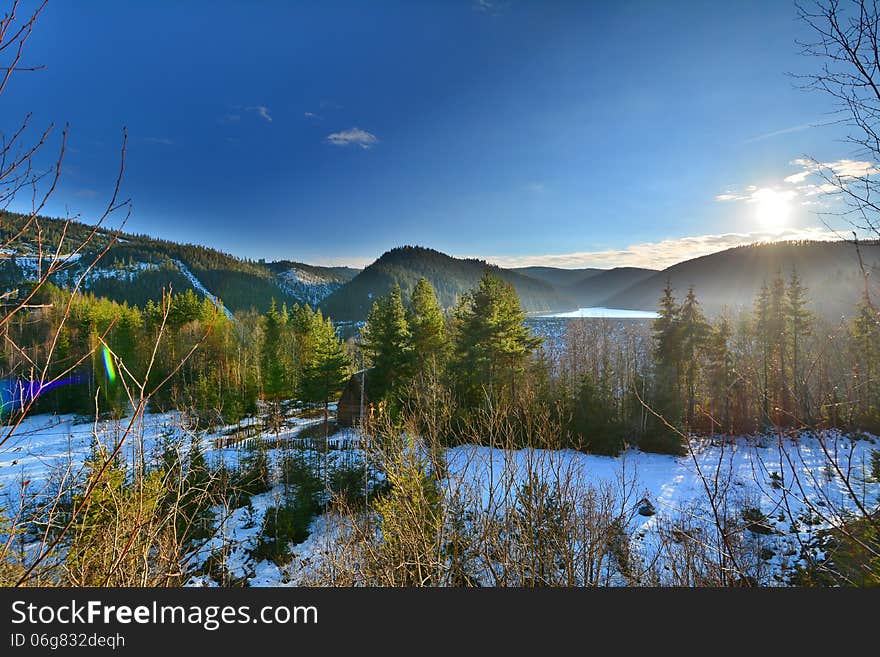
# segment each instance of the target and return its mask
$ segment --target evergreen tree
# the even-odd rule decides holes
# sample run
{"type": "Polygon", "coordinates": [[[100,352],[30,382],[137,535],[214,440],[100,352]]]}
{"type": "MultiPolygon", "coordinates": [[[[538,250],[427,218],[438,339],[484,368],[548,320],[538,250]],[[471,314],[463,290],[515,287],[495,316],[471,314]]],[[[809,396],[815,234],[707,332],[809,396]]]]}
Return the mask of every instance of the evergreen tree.
{"type": "Polygon", "coordinates": [[[803,380],[804,376],[801,366],[801,361],[803,357],[803,346],[805,338],[812,333],[812,314],[807,308],[808,303],[807,290],[803,286],[797,274],[797,270],[793,268],[787,291],[786,318],[787,329],[786,333],[790,341],[791,351],[791,368],[795,401],[797,406],[799,422],[806,423],[810,422],[807,390],[803,380]]]}
{"type": "Polygon", "coordinates": [[[852,339],[854,350],[853,359],[857,364],[854,369],[856,396],[856,401],[860,423],[867,427],[876,428],[880,419],[880,386],[877,381],[880,374],[880,318],[865,290],[857,307],[851,328],[852,339]]]}
{"type": "Polygon", "coordinates": [[[290,384],[290,361],[285,350],[285,336],[287,329],[288,318],[285,310],[279,312],[273,299],[269,310],[263,318],[263,337],[261,355],[261,367],[264,395],[269,399],[276,401],[293,396],[290,384]]]}
{"type": "Polygon", "coordinates": [[[443,361],[447,350],[447,342],[445,332],[445,322],[442,310],[439,305],[433,288],[425,277],[419,279],[412,292],[410,308],[407,314],[407,320],[411,338],[411,342],[413,365],[413,371],[419,370],[421,364],[443,361]]]}
{"type": "Polygon", "coordinates": [[[401,384],[409,378],[412,361],[412,345],[410,332],[399,286],[395,285],[389,293],[375,302],[369,314],[362,335],[362,347],[372,364],[372,368],[367,378],[368,393],[371,400],[377,401],[390,396],[397,392],[401,384]]]}
{"type": "Polygon", "coordinates": [[[464,406],[476,406],[485,394],[499,394],[506,390],[514,394],[516,377],[523,372],[528,358],[542,343],[542,339],[534,335],[524,323],[525,316],[513,287],[487,270],[476,289],[463,296],[454,312],[455,332],[455,358],[453,375],[464,406]]]}
{"type": "Polygon", "coordinates": [[[755,327],[756,338],[761,362],[761,388],[760,393],[761,397],[762,415],[765,422],[770,418],[770,371],[772,355],[772,324],[771,317],[770,290],[765,280],[754,303],[755,327]]]}
{"type": "Polygon", "coordinates": [[[713,419],[713,431],[719,424],[723,431],[730,430],[731,414],[731,390],[733,383],[733,358],[729,346],[732,334],[731,321],[725,308],[711,330],[707,340],[707,353],[710,396],[713,401],[712,415],[713,419]]]}
{"type": "MultiPolygon", "coordinates": [[[[663,294],[659,301],[658,317],[653,321],[654,343],[653,353],[654,359],[654,386],[652,395],[654,411],[673,426],[678,426],[682,419],[681,389],[680,385],[681,379],[682,343],[681,334],[681,309],[674,296],[671,282],[668,278],[663,294]]],[[[648,419],[648,425],[642,438],[641,447],[648,450],[677,453],[681,449],[680,440],[677,434],[666,427],[665,423],[652,415],[648,419]]]]}
{"type": "Polygon", "coordinates": [[[699,356],[709,332],[709,326],[701,309],[693,288],[690,287],[679,313],[679,320],[682,364],[681,371],[684,378],[684,384],[686,399],[685,420],[687,429],[693,427],[695,419],[695,401],[697,381],[699,374],[699,356]]]}
{"type": "Polygon", "coordinates": [[[788,328],[786,320],[787,299],[784,279],[780,271],[771,283],[770,292],[769,315],[770,321],[769,330],[771,361],[771,380],[770,391],[774,405],[774,423],[779,424],[787,421],[790,417],[790,410],[786,348],[788,341],[788,328]]]}
{"type": "Polygon", "coordinates": [[[609,391],[603,381],[596,383],[588,373],[583,378],[577,392],[572,415],[571,426],[573,434],[581,438],[581,447],[590,452],[616,456],[623,446],[623,431],[615,416],[615,404],[609,391]]]}
{"type": "Polygon", "coordinates": [[[329,418],[328,407],[330,402],[338,398],[346,383],[351,370],[351,362],[347,352],[330,319],[324,321],[319,310],[317,316],[321,321],[315,325],[317,329],[313,336],[314,350],[310,360],[304,366],[301,385],[303,401],[323,404],[324,410],[325,432],[329,418]]]}

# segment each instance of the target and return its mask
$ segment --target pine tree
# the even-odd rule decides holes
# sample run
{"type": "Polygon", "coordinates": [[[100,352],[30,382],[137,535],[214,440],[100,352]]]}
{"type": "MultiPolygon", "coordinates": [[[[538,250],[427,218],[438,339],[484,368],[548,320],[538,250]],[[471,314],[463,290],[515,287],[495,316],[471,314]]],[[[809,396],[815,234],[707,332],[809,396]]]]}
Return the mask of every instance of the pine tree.
{"type": "Polygon", "coordinates": [[[330,319],[324,320],[319,310],[317,316],[320,321],[315,324],[316,331],[312,337],[314,341],[314,350],[310,360],[304,366],[301,384],[303,401],[323,404],[324,410],[325,432],[328,424],[329,416],[328,407],[330,402],[336,399],[343,389],[350,373],[351,362],[344,345],[330,319]]]}
{"type": "Polygon", "coordinates": [[[438,303],[433,288],[426,278],[421,277],[412,292],[410,308],[407,314],[407,319],[411,340],[413,371],[420,369],[420,365],[431,363],[442,362],[445,358],[447,347],[444,315],[438,303]]]}
{"type": "Polygon", "coordinates": [[[797,274],[797,270],[793,268],[787,291],[786,318],[787,330],[786,334],[790,340],[791,352],[791,368],[795,401],[798,406],[799,421],[806,423],[810,422],[809,411],[809,402],[807,398],[807,391],[801,366],[804,339],[812,333],[812,314],[807,308],[808,303],[807,290],[803,286],[797,274]]]}
{"type": "Polygon", "coordinates": [[[771,335],[772,325],[770,307],[770,290],[765,280],[755,300],[755,327],[756,339],[761,358],[761,388],[762,414],[765,421],[769,420],[770,386],[770,369],[772,354],[772,340],[771,335]]]}
{"type": "Polygon", "coordinates": [[[679,312],[679,326],[682,364],[681,371],[683,375],[686,398],[686,407],[685,420],[687,429],[693,427],[695,419],[695,400],[697,380],[699,375],[699,356],[709,332],[709,327],[695,294],[693,287],[690,288],[679,312]]]}
{"type": "Polygon", "coordinates": [[[870,299],[866,289],[859,303],[852,323],[851,332],[854,349],[855,372],[858,408],[861,422],[875,428],[880,418],[880,386],[877,381],[880,374],[880,318],[870,299]]]}
{"type": "Polygon", "coordinates": [[[534,335],[524,323],[525,317],[513,286],[486,270],[477,288],[463,296],[454,312],[455,329],[455,359],[453,373],[464,406],[476,406],[485,394],[501,394],[505,389],[514,394],[516,377],[523,372],[528,358],[542,343],[542,339],[534,335]]]}
{"type": "Polygon", "coordinates": [[[368,393],[371,400],[377,401],[390,396],[397,392],[401,384],[409,378],[412,349],[411,336],[399,286],[395,285],[389,293],[375,302],[369,314],[362,335],[362,348],[373,365],[367,380],[368,393]]]}
{"type": "Polygon", "coordinates": [[[769,316],[770,322],[769,328],[770,350],[772,355],[771,368],[771,381],[770,390],[774,403],[774,422],[779,424],[786,420],[790,417],[790,411],[786,349],[788,341],[788,328],[786,320],[786,311],[787,301],[784,278],[779,271],[771,284],[770,291],[769,316]]]}
{"type": "Polygon", "coordinates": [[[733,333],[726,307],[712,328],[707,340],[708,363],[710,395],[714,403],[713,410],[713,432],[715,426],[719,424],[723,431],[730,430],[731,422],[731,388],[733,384],[733,360],[729,345],[733,333]]]}
{"type": "MultiPolygon", "coordinates": [[[[652,395],[653,408],[665,421],[674,426],[680,425],[682,419],[681,398],[681,367],[682,355],[681,322],[681,309],[674,296],[671,281],[667,279],[663,294],[659,301],[658,317],[653,321],[654,343],[653,353],[654,359],[654,387],[652,395]]],[[[681,450],[680,440],[677,434],[666,427],[665,423],[652,415],[649,420],[641,445],[643,449],[665,452],[677,452],[681,450]]]]}
{"type": "Polygon", "coordinates": [[[278,311],[273,299],[269,310],[263,318],[263,337],[261,353],[261,367],[264,395],[269,399],[276,401],[290,396],[286,358],[283,349],[284,336],[287,325],[287,317],[286,313],[278,311]]]}

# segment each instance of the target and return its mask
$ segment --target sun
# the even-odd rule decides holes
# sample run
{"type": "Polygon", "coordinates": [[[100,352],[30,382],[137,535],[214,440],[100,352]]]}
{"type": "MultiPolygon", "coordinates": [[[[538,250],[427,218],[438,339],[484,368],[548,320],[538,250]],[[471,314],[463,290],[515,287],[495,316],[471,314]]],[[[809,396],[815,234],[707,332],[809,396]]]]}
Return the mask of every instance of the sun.
{"type": "Polygon", "coordinates": [[[756,206],[756,218],[762,228],[771,232],[781,232],[787,225],[791,209],[791,199],[793,195],[790,191],[780,191],[770,188],[760,188],[752,193],[752,201],[756,206]]]}

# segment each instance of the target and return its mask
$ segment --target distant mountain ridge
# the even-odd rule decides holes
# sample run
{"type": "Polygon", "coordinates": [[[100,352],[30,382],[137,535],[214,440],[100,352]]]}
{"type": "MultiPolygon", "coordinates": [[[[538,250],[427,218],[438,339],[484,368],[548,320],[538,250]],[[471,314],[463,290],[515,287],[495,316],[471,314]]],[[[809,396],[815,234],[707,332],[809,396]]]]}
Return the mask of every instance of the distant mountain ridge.
{"type": "MultiPolygon", "coordinates": [[[[692,284],[707,314],[750,307],[760,287],[781,272],[787,279],[795,269],[807,288],[813,311],[832,319],[851,314],[864,287],[859,251],[871,281],[880,277],[880,241],[863,241],[859,249],[847,242],[780,242],[741,246],[679,263],[661,271],[634,267],[566,269],[539,267],[504,269],[481,260],[456,258],[423,246],[401,246],[389,250],[363,270],[346,267],[322,267],[289,260],[273,262],[246,260],[200,245],[182,244],[143,235],[121,234],[92,272],[84,277],[84,289],[97,295],[142,306],[170,287],[177,293],[190,289],[203,296],[220,299],[228,311],[267,310],[273,300],[279,305],[307,304],[318,307],[335,320],[363,320],[376,298],[387,293],[396,282],[407,296],[421,276],[432,282],[442,307],[452,308],[460,296],[474,287],[487,268],[515,287],[524,309],[531,313],[573,310],[580,307],[600,306],[637,310],[654,310],[668,279],[681,299],[692,284]]],[[[32,227],[16,241],[16,249],[0,251],[0,287],[8,290],[37,275],[39,267],[36,231],[32,227]]],[[[114,233],[100,228],[87,248],[70,260],[52,282],[70,287],[109,243],[114,233]]],[[[39,218],[43,252],[55,252],[64,228],[63,220],[39,218]]],[[[0,210],[0,239],[5,240],[21,231],[25,217],[0,210]]],[[[93,227],[72,221],[66,230],[64,255],[93,232],[93,227]]]]}
{"type": "MultiPolygon", "coordinates": [[[[763,283],[770,283],[779,273],[787,280],[795,270],[806,289],[812,311],[830,319],[850,316],[864,289],[864,279],[859,254],[870,281],[876,281],[880,272],[880,241],[862,241],[858,247],[846,241],[800,241],[793,242],[762,243],[736,247],[679,263],[652,275],[606,298],[603,304],[609,307],[629,309],[655,309],[668,279],[680,299],[692,285],[704,310],[710,314],[717,314],[725,307],[733,311],[751,307],[763,283]]],[[[871,288],[876,294],[876,284],[872,283],[871,288]]]]}
{"type": "MultiPolygon", "coordinates": [[[[229,311],[267,310],[274,299],[278,305],[309,304],[315,307],[326,296],[357,274],[359,270],[343,267],[322,267],[287,261],[271,263],[241,259],[202,245],[181,244],[144,235],[122,233],[96,266],[84,279],[84,290],[113,300],[142,306],[150,299],[160,299],[163,289],[171,289],[176,293],[191,289],[200,295],[219,298],[229,311]]],[[[36,257],[38,253],[36,230],[33,226],[16,241],[17,252],[0,253],[0,286],[13,287],[37,275],[36,257]]],[[[39,222],[44,253],[54,253],[64,234],[63,253],[83,242],[92,234],[93,226],[71,221],[64,232],[64,220],[40,217],[39,222]]],[[[83,251],[53,278],[53,283],[70,288],[114,237],[114,231],[99,228],[83,251]]],[[[25,216],[0,211],[0,240],[6,241],[10,236],[18,234],[25,222],[25,216]]]]}
{"type": "Polygon", "coordinates": [[[554,310],[569,307],[572,302],[568,296],[547,282],[530,277],[513,270],[506,270],[481,260],[455,258],[435,250],[418,246],[403,246],[389,250],[342,287],[327,297],[320,306],[330,317],[343,320],[359,320],[365,318],[375,299],[388,293],[394,284],[399,284],[406,298],[421,277],[425,277],[434,287],[440,306],[451,308],[460,296],[476,286],[484,271],[489,269],[514,286],[524,309],[534,312],[554,310]]]}

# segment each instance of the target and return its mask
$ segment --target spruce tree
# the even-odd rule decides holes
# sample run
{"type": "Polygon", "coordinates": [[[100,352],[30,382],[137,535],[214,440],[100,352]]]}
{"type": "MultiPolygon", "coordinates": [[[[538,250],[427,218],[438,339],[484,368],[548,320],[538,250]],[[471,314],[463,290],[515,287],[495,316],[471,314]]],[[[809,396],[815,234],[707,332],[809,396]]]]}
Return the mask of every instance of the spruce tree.
{"type": "Polygon", "coordinates": [[[788,328],[786,318],[787,301],[784,278],[780,270],[771,284],[770,291],[769,313],[770,323],[769,327],[770,349],[772,355],[771,368],[771,383],[770,388],[775,410],[773,420],[777,425],[787,420],[790,415],[790,411],[786,349],[788,341],[788,328]]]}
{"type": "Polygon", "coordinates": [[[316,317],[321,321],[315,323],[314,350],[310,359],[304,366],[301,384],[303,401],[323,404],[324,412],[325,434],[329,418],[328,407],[330,402],[338,398],[348,379],[351,367],[351,362],[344,345],[330,319],[324,320],[319,310],[316,317]]]}
{"type": "Polygon", "coordinates": [[[443,361],[447,350],[447,342],[445,332],[445,320],[441,309],[437,301],[434,290],[427,278],[421,277],[411,293],[410,307],[407,313],[407,320],[410,333],[413,364],[414,371],[429,363],[443,361]]]}
{"type": "Polygon", "coordinates": [[[412,349],[411,336],[399,286],[395,285],[387,295],[376,300],[369,314],[362,335],[362,348],[373,365],[367,377],[367,386],[370,399],[375,401],[392,396],[409,377],[412,360],[412,349]]]}
{"type": "Polygon", "coordinates": [[[787,290],[786,316],[787,332],[791,348],[791,366],[794,395],[800,423],[810,423],[809,412],[809,404],[801,364],[804,340],[812,331],[812,314],[807,308],[808,303],[807,290],[803,286],[797,274],[797,270],[793,268],[787,290]]]}
{"type": "Polygon", "coordinates": [[[695,401],[697,380],[699,375],[699,357],[709,332],[709,327],[696,296],[694,289],[690,287],[679,313],[680,338],[682,363],[681,370],[684,380],[686,404],[685,420],[687,429],[693,427],[695,419],[695,401]]]}
{"type": "Polygon", "coordinates": [[[516,377],[523,372],[528,358],[543,342],[524,324],[525,316],[514,287],[486,270],[477,288],[463,296],[454,312],[455,328],[455,358],[453,373],[462,402],[466,406],[476,406],[485,394],[502,393],[506,390],[514,394],[516,377]]]}
{"type": "Polygon", "coordinates": [[[770,290],[765,280],[755,300],[754,308],[755,322],[755,334],[761,361],[761,388],[760,392],[763,420],[767,421],[770,416],[769,410],[770,398],[770,370],[772,354],[772,339],[771,335],[772,325],[770,307],[770,290]]]}
{"type": "MultiPolygon", "coordinates": [[[[654,388],[652,396],[653,408],[665,421],[674,426],[680,425],[682,419],[681,398],[681,371],[682,349],[680,308],[673,293],[671,282],[668,278],[663,294],[659,301],[658,317],[653,321],[654,341],[654,388]]],[[[676,433],[668,429],[663,421],[651,415],[648,427],[642,439],[641,447],[647,450],[678,453],[681,449],[680,440],[676,433]]]]}
{"type": "Polygon", "coordinates": [[[731,420],[731,389],[733,382],[733,360],[729,345],[732,334],[732,328],[726,306],[709,333],[707,341],[708,368],[710,395],[714,403],[712,415],[713,421],[713,432],[716,424],[724,431],[730,430],[731,420]]]}
{"type": "Polygon", "coordinates": [[[865,290],[857,307],[855,316],[852,323],[851,332],[854,351],[854,359],[858,364],[856,371],[857,405],[861,423],[869,427],[876,428],[880,415],[880,387],[877,380],[880,373],[880,317],[865,290]]]}

